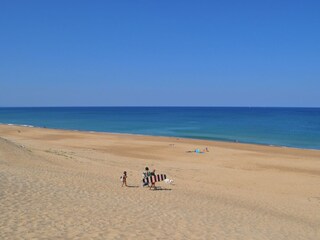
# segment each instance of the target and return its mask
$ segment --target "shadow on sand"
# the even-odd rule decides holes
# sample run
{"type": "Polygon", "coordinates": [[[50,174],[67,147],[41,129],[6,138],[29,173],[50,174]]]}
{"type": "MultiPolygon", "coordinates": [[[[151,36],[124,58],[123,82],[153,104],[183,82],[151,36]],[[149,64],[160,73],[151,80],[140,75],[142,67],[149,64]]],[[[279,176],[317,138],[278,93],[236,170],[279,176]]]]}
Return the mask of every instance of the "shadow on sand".
{"type": "Polygon", "coordinates": [[[173,189],[168,188],[156,187],[149,190],[159,191],[163,190],[167,191],[171,191],[173,189]]]}

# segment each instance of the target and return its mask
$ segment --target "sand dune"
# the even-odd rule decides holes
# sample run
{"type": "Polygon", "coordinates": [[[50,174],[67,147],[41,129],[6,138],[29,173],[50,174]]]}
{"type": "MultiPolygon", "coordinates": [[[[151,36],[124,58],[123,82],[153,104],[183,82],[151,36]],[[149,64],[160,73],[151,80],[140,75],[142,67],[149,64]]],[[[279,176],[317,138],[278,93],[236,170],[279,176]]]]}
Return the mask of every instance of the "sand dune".
{"type": "Polygon", "coordinates": [[[320,151],[306,150],[173,138],[68,131],[0,125],[0,239],[192,239],[320,239],[320,151]],[[174,181],[174,185],[158,184],[159,189],[154,191],[141,187],[141,174],[145,166],[156,169],[158,173],[165,173],[174,181]],[[124,170],[128,170],[128,188],[122,187],[119,177],[124,170]],[[196,148],[209,147],[210,152],[204,154],[186,153],[196,148]]]}

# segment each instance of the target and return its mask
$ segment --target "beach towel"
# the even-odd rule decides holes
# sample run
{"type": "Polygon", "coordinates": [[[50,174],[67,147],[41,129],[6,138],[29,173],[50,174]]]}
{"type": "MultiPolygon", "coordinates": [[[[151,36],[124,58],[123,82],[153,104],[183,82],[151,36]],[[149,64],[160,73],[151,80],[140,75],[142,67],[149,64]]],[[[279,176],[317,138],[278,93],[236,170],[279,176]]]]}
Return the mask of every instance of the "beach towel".
{"type": "Polygon", "coordinates": [[[166,179],[166,174],[156,174],[158,175],[153,175],[145,178],[143,179],[143,183],[153,183],[162,181],[166,179]]]}

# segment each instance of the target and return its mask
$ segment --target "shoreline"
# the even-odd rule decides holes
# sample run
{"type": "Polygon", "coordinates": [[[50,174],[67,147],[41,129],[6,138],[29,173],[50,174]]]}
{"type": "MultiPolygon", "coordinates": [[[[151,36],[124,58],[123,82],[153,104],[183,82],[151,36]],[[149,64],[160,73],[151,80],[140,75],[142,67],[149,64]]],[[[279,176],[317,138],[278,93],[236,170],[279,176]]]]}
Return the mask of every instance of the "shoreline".
{"type": "Polygon", "coordinates": [[[215,143],[237,144],[257,146],[283,149],[302,150],[320,152],[320,149],[307,148],[291,147],[292,146],[278,145],[269,144],[257,143],[248,142],[236,141],[220,140],[197,138],[193,138],[174,136],[152,135],[139,134],[131,133],[108,132],[99,131],[85,130],[70,129],[52,128],[51,128],[22,124],[0,123],[0,125],[7,126],[12,126],[28,128],[43,129],[53,130],[66,131],[76,132],[91,133],[109,134],[114,135],[121,135],[148,137],[175,139],[180,139],[196,141],[203,141],[215,143]]]}

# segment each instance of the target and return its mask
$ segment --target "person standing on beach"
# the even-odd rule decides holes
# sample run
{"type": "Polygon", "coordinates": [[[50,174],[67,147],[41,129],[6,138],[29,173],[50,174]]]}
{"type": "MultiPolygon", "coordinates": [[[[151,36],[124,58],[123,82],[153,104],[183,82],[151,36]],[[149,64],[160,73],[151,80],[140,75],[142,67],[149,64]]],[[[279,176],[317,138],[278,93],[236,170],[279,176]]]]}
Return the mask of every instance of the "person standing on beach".
{"type": "Polygon", "coordinates": [[[148,182],[143,183],[145,182],[143,182],[144,179],[149,177],[151,174],[151,172],[150,172],[148,167],[146,167],[144,172],[143,173],[143,180],[142,178],[143,187],[149,185],[148,182]]]}
{"type": "Polygon", "coordinates": [[[156,174],[155,173],[156,170],[154,169],[151,173],[151,181],[150,190],[152,188],[156,189],[155,182],[156,181],[155,178],[156,174]],[[154,175],[154,180],[153,178],[154,175]]]}
{"type": "Polygon", "coordinates": [[[127,177],[127,173],[125,170],[122,176],[121,175],[122,183],[122,187],[125,185],[127,188],[127,182],[126,181],[127,177]]]}

